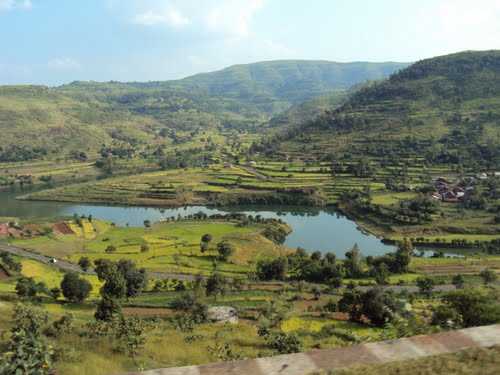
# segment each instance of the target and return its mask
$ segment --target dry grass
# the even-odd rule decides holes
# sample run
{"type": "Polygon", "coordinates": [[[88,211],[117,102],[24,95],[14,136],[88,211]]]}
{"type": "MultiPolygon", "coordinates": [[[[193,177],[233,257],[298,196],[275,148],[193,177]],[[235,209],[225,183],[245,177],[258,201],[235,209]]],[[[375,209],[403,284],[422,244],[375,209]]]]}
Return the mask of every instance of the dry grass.
{"type": "Polygon", "coordinates": [[[496,346],[491,348],[479,348],[471,349],[451,354],[441,355],[400,362],[389,363],[371,366],[357,366],[350,369],[338,370],[328,373],[331,375],[364,375],[368,374],[373,375],[398,375],[402,374],[413,375],[435,375],[439,374],[446,375],[456,374],[471,375],[491,375],[500,373],[500,347],[496,346]]]}

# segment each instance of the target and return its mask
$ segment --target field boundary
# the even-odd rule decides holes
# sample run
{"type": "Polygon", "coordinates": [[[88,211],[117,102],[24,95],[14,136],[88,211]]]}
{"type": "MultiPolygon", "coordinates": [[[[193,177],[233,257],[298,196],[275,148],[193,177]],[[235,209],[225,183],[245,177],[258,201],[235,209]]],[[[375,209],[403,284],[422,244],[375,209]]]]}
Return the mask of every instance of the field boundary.
{"type": "Polygon", "coordinates": [[[406,338],[352,346],[348,347],[328,350],[318,350],[305,353],[300,353],[248,360],[218,363],[199,366],[192,366],[160,369],[143,372],[130,373],[129,375],[283,375],[305,375],[317,372],[339,369],[357,365],[366,365],[408,360],[430,356],[451,353],[471,348],[488,347],[500,345],[500,324],[488,326],[477,327],[428,335],[423,335],[406,338]]]}

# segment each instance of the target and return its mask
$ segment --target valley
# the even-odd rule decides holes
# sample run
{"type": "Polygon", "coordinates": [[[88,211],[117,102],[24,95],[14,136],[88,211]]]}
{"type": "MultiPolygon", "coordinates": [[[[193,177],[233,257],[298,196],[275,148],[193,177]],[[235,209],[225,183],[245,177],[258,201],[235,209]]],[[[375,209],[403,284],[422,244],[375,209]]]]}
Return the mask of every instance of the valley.
{"type": "MultiPolygon", "coordinates": [[[[411,63],[332,63],[316,61],[279,61],[236,66],[175,81],[138,83],[75,82],[58,87],[0,86],[0,314],[13,318],[0,320],[0,330],[14,332],[28,320],[34,323],[49,358],[40,360],[61,374],[105,374],[251,358],[354,345],[500,322],[498,275],[500,269],[500,52],[494,51],[460,53],[411,63]],[[235,319],[227,320],[220,311],[230,311],[235,319]]],[[[12,356],[13,334],[4,334],[0,340],[7,356],[12,356]]]]}

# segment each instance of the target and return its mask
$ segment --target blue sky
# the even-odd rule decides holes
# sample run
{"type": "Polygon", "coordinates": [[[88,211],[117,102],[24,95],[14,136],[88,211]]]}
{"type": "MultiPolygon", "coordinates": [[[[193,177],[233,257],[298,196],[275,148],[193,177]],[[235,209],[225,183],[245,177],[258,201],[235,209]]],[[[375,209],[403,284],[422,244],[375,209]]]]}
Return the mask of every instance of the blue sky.
{"type": "Polygon", "coordinates": [[[411,61],[463,50],[500,49],[500,0],[233,0],[0,0],[0,84],[30,83],[55,85],[75,80],[122,81],[140,81],[173,79],[204,71],[215,70],[234,64],[277,59],[319,59],[335,61],[411,61]]]}

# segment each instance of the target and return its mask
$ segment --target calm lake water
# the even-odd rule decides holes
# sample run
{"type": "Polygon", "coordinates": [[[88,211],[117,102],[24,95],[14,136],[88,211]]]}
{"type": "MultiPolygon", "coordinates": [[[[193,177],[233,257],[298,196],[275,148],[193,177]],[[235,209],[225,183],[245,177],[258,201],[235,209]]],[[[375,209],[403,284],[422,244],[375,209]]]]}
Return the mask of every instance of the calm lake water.
{"type": "Polygon", "coordinates": [[[182,208],[164,209],[144,207],[133,207],[109,206],[98,204],[80,204],[49,202],[19,201],[14,198],[23,192],[0,192],[0,217],[43,218],[78,215],[91,215],[95,218],[111,221],[118,225],[142,226],[145,220],[157,221],[170,217],[179,215],[184,216],[201,211],[209,214],[235,212],[240,212],[254,215],[259,214],[263,217],[270,218],[280,218],[291,226],[293,231],[287,238],[285,244],[291,248],[301,247],[311,251],[318,250],[324,252],[331,251],[341,258],[356,242],[364,255],[380,255],[395,250],[392,246],[385,245],[375,236],[366,234],[359,230],[356,224],[352,221],[334,211],[292,207],[246,207],[214,208],[199,206],[182,208]]]}

